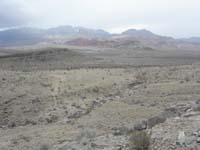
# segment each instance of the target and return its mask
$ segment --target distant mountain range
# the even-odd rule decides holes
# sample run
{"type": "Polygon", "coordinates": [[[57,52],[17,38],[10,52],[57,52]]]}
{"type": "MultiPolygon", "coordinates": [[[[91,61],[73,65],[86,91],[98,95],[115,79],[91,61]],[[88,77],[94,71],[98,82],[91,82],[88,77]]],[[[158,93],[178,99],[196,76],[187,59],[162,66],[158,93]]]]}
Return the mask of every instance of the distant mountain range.
{"type": "Polygon", "coordinates": [[[200,37],[190,37],[192,38],[188,38],[180,39],[183,41],[194,43],[200,43],[200,37]]]}
{"type": "Polygon", "coordinates": [[[41,42],[48,39],[66,38],[85,37],[95,38],[100,37],[106,37],[110,35],[109,33],[103,30],[95,30],[82,27],[62,26],[59,27],[47,29],[29,28],[28,27],[12,29],[6,30],[4,31],[0,31],[0,44],[10,44],[29,43],[41,42]]]}
{"type": "Polygon", "coordinates": [[[24,28],[19,28],[0,31],[0,46],[21,45],[40,43],[42,42],[58,44],[65,44],[79,46],[91,46],[104,47],[127,48],[140,48],[147,47],[155,49],[195,49],[200,50],[200,37],[194,37],[186,39],[175,39],[171,37],[161,36],[144,29],[142,30],[130,29],[119,34],[112,34],[100,29],[96,29],[98,30],[81,27],[63,26],[59,26],[59,27],[47,29],[29,28],[28,27],[24,28]]]}

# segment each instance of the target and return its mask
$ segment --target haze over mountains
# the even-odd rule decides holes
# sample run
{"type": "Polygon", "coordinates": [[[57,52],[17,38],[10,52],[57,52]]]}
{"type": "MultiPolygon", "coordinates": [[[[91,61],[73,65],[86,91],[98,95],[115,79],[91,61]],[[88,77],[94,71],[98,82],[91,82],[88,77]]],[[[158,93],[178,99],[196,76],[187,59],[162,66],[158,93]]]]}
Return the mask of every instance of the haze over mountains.
{"type": "Polygon", "coordinates": [[[119,34],[112,34],[106,31],[99,29],[92,29],[81,27],[64,26],[60,26],[55,28],[43,29],[26,27],[6,30],[0,32],[0,46],[20,45],[33,44],[45,42],[45,43],[64,44],[78,46],[86,46],[105,47],[124,48],[122,47],[136,48],[147,47],[155,49],[163,49],[161,48],[168,49],[199,49],[200,45],[200,38],[196,37],[180,39],[176,39],[169,37],[157,35],[147,30],[143,29],[142,30],[130,29],[119,34]]]}
{"type": "Polygon", "coordinates": [[[94,30],[81,27],[63,26],[61,26],[59,27],[47,29],[31,28],[28,27],[13,29],[2,31],[0,33],[0,38],[1,44],[5,43],[10,44],[15,43],[28,42],[32,43],[33,42],[40,42],[46,39],[59,38],[64,38],[82,37],[80,36],[89,37],[105,37],[111,35],[107,32],[102,30],[94,30]]]}

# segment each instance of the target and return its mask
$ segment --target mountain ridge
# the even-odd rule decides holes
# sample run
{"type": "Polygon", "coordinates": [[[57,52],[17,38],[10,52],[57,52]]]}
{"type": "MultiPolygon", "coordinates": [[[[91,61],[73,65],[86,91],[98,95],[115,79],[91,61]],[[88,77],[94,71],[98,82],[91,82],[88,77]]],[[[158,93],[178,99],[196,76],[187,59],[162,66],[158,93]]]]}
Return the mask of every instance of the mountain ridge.
{"type": "Polygon", "coordinates": [[[128,43],[127,47],[131,48],[131,47],[135,48],[140,47],[149,47],[155,49],[175,49],[179,48],[188,49],[200,49],[200,38],[196,37],[195,38],[181,39],[176,39],[172,37],[158,35],[148,30],[144,29],[139,30],[133,29],[129,29],[119,34],[112,34],[104,30],[100,29],[92,29],[79,26],[75,27],[67,25],[65,26],[60,26],[52,28],[46,29],[27,27],[12,29],[8,29],[0,32],[0,46],[19,45],[33,44],[42,42],[58,44],[66,44],[78,46],[93,46],[102,47],[100,46],[107,47],[121,47],[126,48],[126,43],[128,43]],[[138,42],[140,44],[138,47],[138,42]],[[137,45],[134,44],[137,43],[137,45]]]}

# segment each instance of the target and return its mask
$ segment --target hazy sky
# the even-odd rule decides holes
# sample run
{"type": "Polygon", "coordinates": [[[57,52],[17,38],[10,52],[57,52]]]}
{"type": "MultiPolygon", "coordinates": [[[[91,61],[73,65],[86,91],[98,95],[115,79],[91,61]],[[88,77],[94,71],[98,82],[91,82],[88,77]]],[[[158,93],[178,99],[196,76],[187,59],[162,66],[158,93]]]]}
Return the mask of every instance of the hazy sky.
{"type": "Polygon", "coordinates": [[[111,32],[120,32],[129,28],[134,28],[138,29],[145,28],[159,34],[172,36],[179,37],[200,36],[200,0],[0,0],[0,28],[7,28],[17,26],[23,26],[52,27],[61,25],[65,25],[82,26],[92,28],[101,28],[111,32]]]}

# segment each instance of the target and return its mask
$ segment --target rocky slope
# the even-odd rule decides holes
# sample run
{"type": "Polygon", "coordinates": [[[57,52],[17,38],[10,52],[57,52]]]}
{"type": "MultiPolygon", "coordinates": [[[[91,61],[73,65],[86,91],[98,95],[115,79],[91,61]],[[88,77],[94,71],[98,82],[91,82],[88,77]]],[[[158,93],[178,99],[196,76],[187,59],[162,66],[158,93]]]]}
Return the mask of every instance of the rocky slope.
{"type": "Polygon", "coordinates": [[[199,110],[198,106],[200,97],[199,93],[200,83],[200,68],[198,64],[182,66],[129,68],[91,69],[60,70],[50,71],[46,70],[36,71],[12,71],[1,69],[0,74],[0,98],[1,102],[0,109],[1,116],[0,127],[0,149],[5,150],[62,150],[71,149],[80,150],[97,149],[95,150],[105,149],[109,150],[116,149],[128,149],[129,137],[129,133],[135,130],[144,130],[151,134],[151,149],[183,149],[184,145],[177,144],[177,139],[179,135],[179,131],[183,131],[188,138],[193,139],[191,143],[186,143],[185,149],[190,148],[198,147],[197,137],[196,132],[199,130],[198,125],[199,110]]]}

